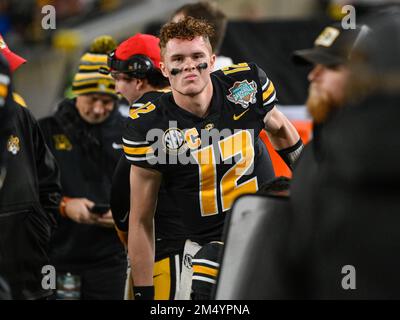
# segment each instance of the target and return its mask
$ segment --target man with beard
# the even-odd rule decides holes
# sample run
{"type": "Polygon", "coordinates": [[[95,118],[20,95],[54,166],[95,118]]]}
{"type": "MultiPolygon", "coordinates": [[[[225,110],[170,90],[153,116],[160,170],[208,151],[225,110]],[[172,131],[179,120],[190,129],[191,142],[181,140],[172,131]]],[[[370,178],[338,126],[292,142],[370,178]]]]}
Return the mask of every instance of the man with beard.
{"type": "MultiPolygon", "coordinates": [[[[344,100],[340,104],[343,108],[337,113],[338,104],[326,103],[327,116],[318,126],[322,129],[316,137],[318,144],[313,143],[305,149],[296,169],[292,189],[293,213],[289,240],[286,246],[289,258],[286,273],[293,276],[291,283],[291,293],[296,297],[322,299],[398,299],[400,283],[398,272],[400,262],[396,254],[399,241],[398,225],[399,199],[399,170],[398,161],[400,153],[398,116],[400,67],[399,63],[400,11],[378,13],[369,23],[372,30],[364,38],[362,32],[350,43],[349,58],[343,63],[348,69],[349,76],[346,80],[344,100]]],[[[335,89],[332,83],[330,100],[335,89]]],[[[324,90],[321,86],[317,87],[320,91],[324,90]]]]}
{"type": "MultiPolygon", "coordinates": [[[[320,139],[322,130],[331,120],[346,101],[346,88],[348,85],[350,73],[348,64],[352,54],[357,45],[369,32],[369,28],[363,24],[363,26],[357,25],[355,29],[342,29],[339,23],[325,28],[315,41],[314,48],[295,51],[293,59],[296,64],[312,64],[313,68],[307,77],[310,82],[309,93],[306,104],[308,110],[313,120],[313,139],[307,147],[301,158],[302,160],[297,163],[297,167],[294,174],[292,186],[292,196],[296,198],[296,191],[308,192],[303,189],[304,181],[310,181],[311,176],[315,176],[318,164],[322,160],[321,145],[320,139]]],[[[309,182],[311,187],[312,182],[309,182]]]]}
{"type": "Polygon", "coordinates": [[[400,295],[400,279],[399,274],[400,260],[396,254],[400,240],[398,231],[400,206],[399,197],[399,185],[400,127],[398,123],[399,113],[400,89],[400,9],[380,11],[368,22],[373,31],[358,45],[351,59],[349,84],[346,90],[346,105],[324,129],[321,147],[324,156],[319,168],[315,191],[313,196],[314,208],[309,221],[313,224],[311,245],[307,251],[312,254],[309,266],[314,297],[326,299],[398,299],[400,295]]]}
{"type": "MultiPolygon", "coordinates": [[[[295,51],[293,58],[296,64],[313,64],[313,68],[307,77],[310,82],[309,94],[306,104],[313,121],[313,140],[305,147],[293,173],[293,177],[290,190],[292,213],[290,227],[288,234],[288,253],[291,264],[287,263],[287,268],[281,268],[279,271],[284,279],[289,279],[290,285],[283,294],[283,298],[312,298],[319,297],[319,293],[315,292],[309,276],[317,274],[315,267],[312,263],[312,243],[315,232],[318,227],[314,224],[316,220],[312,218],[313,213],[318,212],[315,207],[315,195],[318,188],[318,178],[321,173],[321,166],[325,159],[324,145],[322,132],[326,130],[338,112],[348,100],[348,89],[351,77],[350,64],[354,51],[363,40],[370,33],[370,29],[364,25],[357,25],[355,29],[342,29],[339,23],[325,28],[314,42],[314,48],[295,51]]],[[[337,273],[342,276],[340,269],[337,273]]]]}

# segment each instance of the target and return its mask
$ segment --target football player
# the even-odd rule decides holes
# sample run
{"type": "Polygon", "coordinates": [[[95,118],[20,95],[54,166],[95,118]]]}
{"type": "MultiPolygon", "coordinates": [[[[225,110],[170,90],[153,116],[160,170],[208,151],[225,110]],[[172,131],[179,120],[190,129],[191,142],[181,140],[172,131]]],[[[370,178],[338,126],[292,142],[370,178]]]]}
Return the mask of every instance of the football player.
{"type": "MultiPolygon", "coordinates": [[[[135,298],[154,299],[153,279],[154,249],[153,217],[156,206],[159,187],[163,179],[176,204],[182,210],[182,218],[188,238],[185,245],[184,262],[190,274],[182,274],[179,298],[186,299],[190,296],[191,278],[190,271],[191,259],[204,244],[221,240],[225,216],[235,199],[242,194],[256,192],[260,183],[254,169],[258,161],[254,147],[260,131],[265,128],[273,145],[285,161],[291,166],[297,159],[303,147],[299,134],[286,117],[275,107],[276,93],[273,84],[262,70],[252,63],[243,63],[212,72],[215,60],[209,40],[214,29],[206,22],[188,17],[176,23],[172,22],[163,26],[160,35],[161,60],[160,68],[170,82],[172,91],[163,95],[159,99],[149,102],[132,112],[124,134],[124,150],[127,158],[131,163],[131,210],[129,226],[128,248],[135,286],[135,298]]],[[[203,266],[202,270],[207,273],[210,268],[203,266]]]]}
{"type": "MultiPolygon", "coordinates": [[[[109,56],[108,65],[111,70],[111,74],[115,80],[116,91],[125,97],[131,106],[130,111],[131,113],[145,103],[161,96],[169,85],[168,80],[162,74],[159,68],[160,56],[159,39],[151,35],[138,33],[120,44],[109,56]]],[[[166,192],[165,188],[161,187],[158,193],[158,203],[155,215],[155,236],[156,240],[154,273],[155,299],[160,300],[174,299],[180,275],[180,264],[185,238],[179,212],[166,192]]],[[[130,204],[130,185],[129,181],[130,169],[130,163],[122,156],[114,173],[111,197],[111,204],[113,216],[121,239],[126,244],[128,228],[130,204]]],[[[130,272],[128,274],[126,298],[131,297],[130,283],[131,285],[130,272]]]]}

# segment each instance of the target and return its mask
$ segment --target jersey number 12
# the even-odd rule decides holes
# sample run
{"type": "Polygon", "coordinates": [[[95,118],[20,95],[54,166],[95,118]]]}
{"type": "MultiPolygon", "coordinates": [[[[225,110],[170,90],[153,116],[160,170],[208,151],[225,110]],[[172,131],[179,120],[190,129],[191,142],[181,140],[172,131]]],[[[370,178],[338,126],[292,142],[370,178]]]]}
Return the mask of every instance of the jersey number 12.
{"type": "Polygon", "coordinates": [[[223,176],[220,181],[217,181],[217,163],[213,144],[191,153],[199,166],[199,196],[201,212],[202,216],[206,216],[218,214],[217,193],[217,188],[220,188],[220,198],[222,210],[225,211],[231,208],[234,200],[241,194],[256,192],[258,187],[256,176],[238,185],[238,180],[251,168],[254,162],[254,148],[251,135],[248,131],[242,130],[218,142],[218,146],[223,163],[239,154],[239,160],[233,164],[223,176]]]}

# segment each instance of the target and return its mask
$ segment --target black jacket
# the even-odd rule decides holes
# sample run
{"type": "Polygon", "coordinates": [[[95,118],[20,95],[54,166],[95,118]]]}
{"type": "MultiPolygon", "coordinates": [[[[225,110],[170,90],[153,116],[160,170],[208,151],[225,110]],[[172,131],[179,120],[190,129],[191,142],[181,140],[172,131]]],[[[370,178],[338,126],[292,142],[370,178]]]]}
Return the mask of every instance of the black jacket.
{"type": "Polygon", "coordinates": [[[396,254],[399,250],[400,234],[398,230],[400,206],[399,195],[400,190],[399,186],[400,128],[398,124],[400,94],[375,94],[354,105],[347,105],[325,125],[319,136],[319,149],[314,149],[315,142],[306,147],[294,173],[291,191],[294,214],[290,233],[288,265],[288,274],[292,275],[290,289],[296,298],[329,299],[400,299],[400,279],[399,275],[400,261],[396,254]],[[342,284],[349,284],[350,274],[354,274],[355,289],[344,288],[342,284]],[[354,266],[354,273],[349,272],[346,266],[354,266]]]}
{"type": "Polygon", "coordinates": [[[398,228],[400,221],[399,181],[400,175],[399,163],[400,151],[400,128],[398,124],[400,95],[381,93],[372,95],[355,105],[346,106],[341,114],[323,134],[324,148],[324,160],[321,165],[318,180],[318,191],[315,198],[316,204],[313,220],[315,229],[312,245],[314,271],[310,280],[314,284],[313,291],[314,297],[340,299],[400,299],[400,278],[399,274],[400,260],[396,253],[399,249],[400,235],[398,228]],[[356,290],[343,290],[341,283],[347,272],[341,272],[344,265],[353,265],[356,272],[356,290]]]}
{"type": "Polygon", "coordinates": [[[3,186],[0,191],[0,275],[10,284],[13,299],[35,299],[44,297],[52,293],[48,290],[43,289],[41,284],[43,276],[41,272],[43,266],[49,264],[48,250],[52,227],[56,224],[52,211],[57,211],[60,196],[59,173],[55,160],[45,143],[43,136],[36,121],[27,109],[19,106],[15,102],[11,102],[7,116],[8,120],[1,128],[0,140],[1,150],[2,175],[6,174],[3,186]]]}
{"type": "MultiPolygon", "coordinates": [[[[117,162],[122,153],[121,141],[122,117],[116,109],[102,124],[90,125],[81,118],[75,106],[76,100],[65,99],[61,102],[57,111],[54,115],[41,120],[40,124],[49,145],[59,164],[61,172],[61,182],[63,189],[63,196],[72,197],[84,197],[96,203],[109,203],[112,176],[117,162]]],[[[59,227],[56,231],[52,240],[51,255],[52,262],[57,266],[58,270],[78,272],[95,265],[106,264],[125,263],[126,259],[123,248],[114,229],[93,225],[79,224],[69,219],[59,217],[59,227]]]]}

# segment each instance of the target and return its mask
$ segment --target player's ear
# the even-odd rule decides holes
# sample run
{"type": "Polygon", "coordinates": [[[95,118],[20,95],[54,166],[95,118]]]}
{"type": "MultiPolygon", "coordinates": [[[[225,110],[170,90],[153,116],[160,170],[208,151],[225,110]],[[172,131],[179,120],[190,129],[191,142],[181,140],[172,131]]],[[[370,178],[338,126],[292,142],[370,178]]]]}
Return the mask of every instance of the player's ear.
{"type": "Polygon", "coordinates": [[[146,79],[135,79],[137,80],[136,83],[136,90],[140,91],[144,87],[146,79]]]}
{"type": "Polygon", "coordinates": [[[212,72],[214,70],[214,66],[216,59],[216,55],[214,54],[212,54],[210,58],[210,68],[212,72]]]}
{"type": "Polygon", "coordinates": [[[164,62],[161,61],[160,64],[160,69],[163,75],[163,76],[168,78],[169,76],[168,71],[164,63],[164,62]]]}

